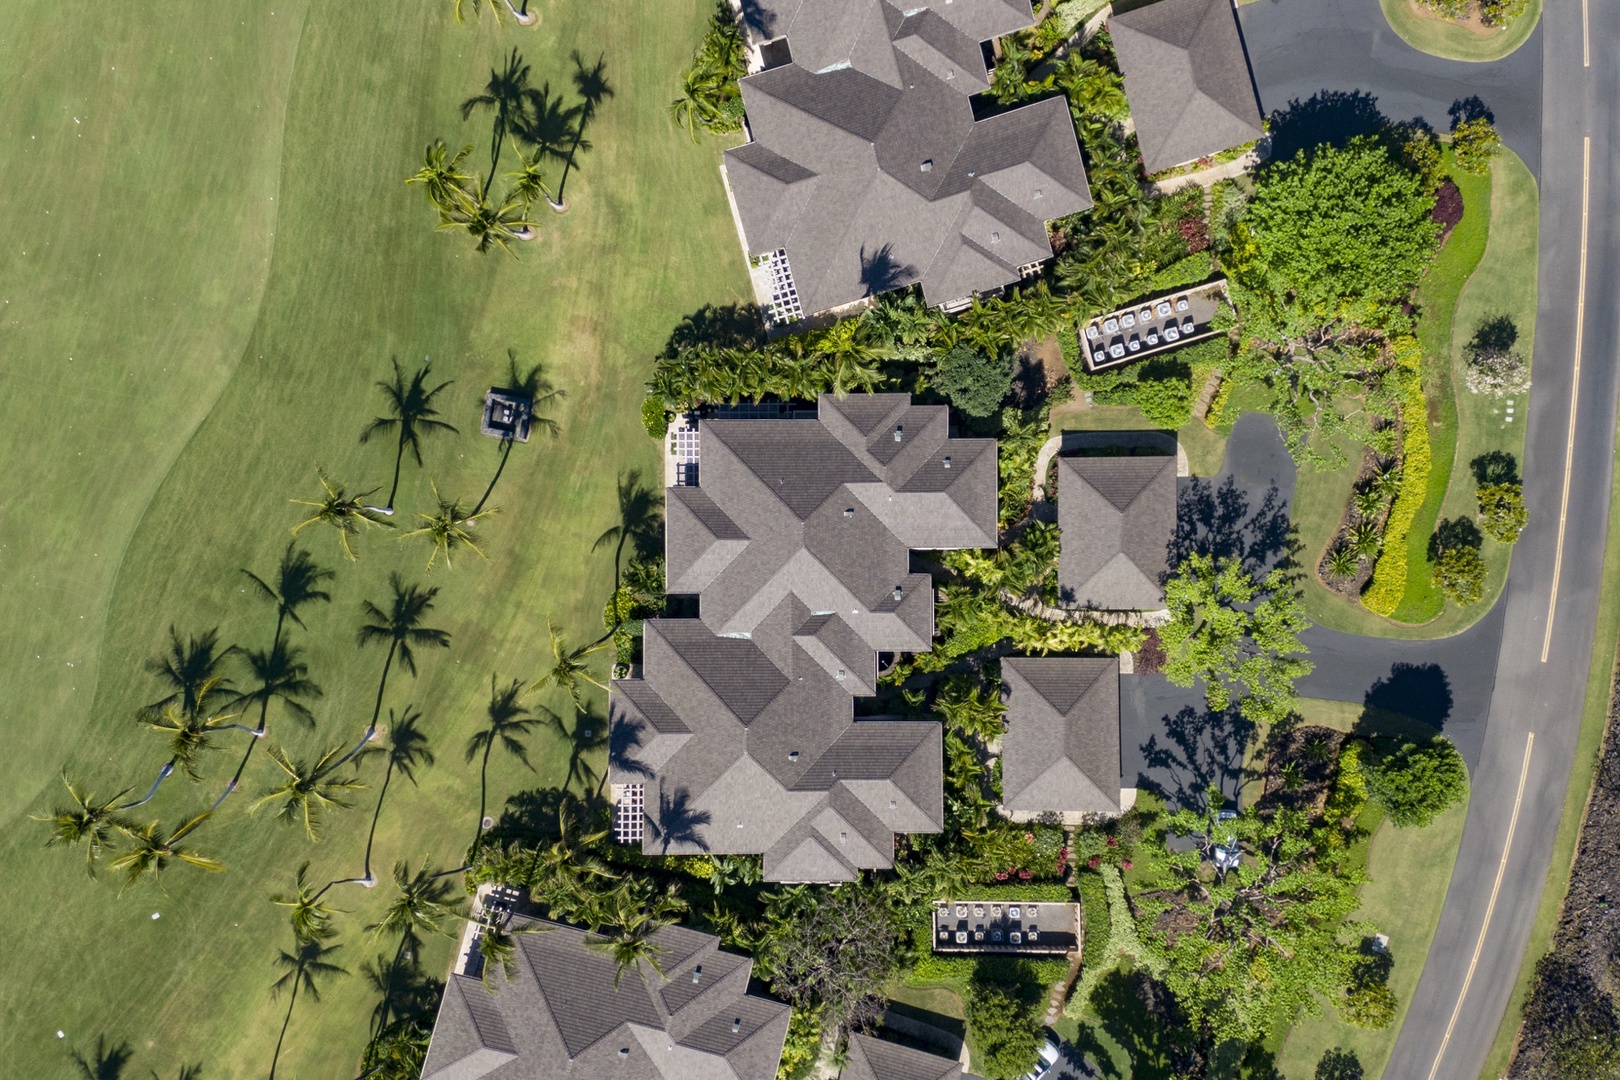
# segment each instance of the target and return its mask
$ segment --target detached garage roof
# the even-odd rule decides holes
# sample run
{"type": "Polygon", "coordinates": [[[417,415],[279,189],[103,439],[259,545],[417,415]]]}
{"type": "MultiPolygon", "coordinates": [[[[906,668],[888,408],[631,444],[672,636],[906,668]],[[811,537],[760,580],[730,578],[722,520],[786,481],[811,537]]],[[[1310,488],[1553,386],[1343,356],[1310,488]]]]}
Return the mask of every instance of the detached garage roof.
{"type": "Polygon", "coordinates": [[[1119,665],[1118,657],[1019,657],[1001,662],[1007,707],[1003,751],[1003,805],[1009,811],[1119,813],[1121,788],[1119,665]]]}
{"type": "Polygon", "coordinates": [[[1260,111],[1231,0],[1159,0],[1149,5],[1111,16],[1109,23],[1146,171],[1153,173],[1256,140],[1263,134],[1260,111]]]}

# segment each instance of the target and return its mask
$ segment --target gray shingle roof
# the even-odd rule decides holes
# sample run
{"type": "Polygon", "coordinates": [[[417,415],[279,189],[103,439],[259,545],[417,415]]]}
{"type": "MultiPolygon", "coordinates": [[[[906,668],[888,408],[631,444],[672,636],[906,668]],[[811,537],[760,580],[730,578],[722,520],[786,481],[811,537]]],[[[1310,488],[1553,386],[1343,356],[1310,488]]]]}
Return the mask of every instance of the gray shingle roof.
{"type": "Polygon", "coordinates": [[[786,36],[793,62],[756,73],[740,83],[753,142],[726,153],[726,171],[750,253],[784,250],[804,308],[818,312],[919,281],[929,303],[944,303],[1017,281],[1020,267],[1052,255],[1044,222],[1089,208],[1092,200],[1066,102],[1058,96],[975,122],[968,96],[989,88],[980,42],[1032,25],[1027,0],[745,0],[745,23],[756,42],[786,36]]]}
{"type": "Polygon", "coordinates": [[[1120,809],[1121,771],[1119,716],[1119,663],[1117,658],[1053,657],[1004,659],[1002,669],[1007,708],[1003,750],[1003,806],[1013,811],[1117,813],[1120,809]]]}
{"type": "Polygon", "coordinates": [[[518,961],[511,977],[497,971],[491,975],[499,992],[492,994],[478,978],[453,973],[446,987],[422,1075],[425,1080],[569,1080],[701,1080],[712,1077],[764,1080],[774,1077],[786,1033],[790,1009],[777,1001],[746,994],[752,960],[720,951],[716,938],[676,925],[656,933],[664,975],[647,967],[625,972],[616,985],[614,961],[588,945],[585,931],[555,923],[519,918],[517,928],[538,931],[517,935],[518,961]]]}
{"type": "Polygon", "coordinates": [[[670,590],[697,584],[699,619],[649,619],[645,624],[642,676],[613,683],[610,773],[613,782],[645,784],[648,852],[762,853],[771,880],[849,880],[861,869],[891,866],[894,833],[937,831],[943,824],[940,729],[936,722],[853,720],[853,697],[875,692],[878,652],[928,649],[934,632],[931,579],[909,571],[909,550],[995,546],[998,471],[993,440],[950,439],[946,408],[913,405],[906,394],[822,397],[817,420],[705,420],[700,428],[700,489],[669,488],[665,547],[670,590]],[[721,564],[710,553],[718,542],[734,545],[721,564]]]}
{"type": "Polygon", "coordinates": [[[1058,580],[1063,603],[1107,610],[1156,610],[1164,606],[1163,580],[1168,568],[1168,550],[1176,525],[1176,458],[1172,455],[1059,457],[1058,515],[1061,537],[1058,580]]]}
{"type": "Polygon", "coordinates": [[[975,1075],[964,1072],[959,1061],[855,1032],[849,1039],[847,1060],[839,1080],[980,1080],[975,1075]]]}
{"type": "Polygon", "coordinates": [[[1146,171],[1153,173],[1257,139],[1262,136],[1261,115],[1231,0],[1158,0],[1146,6],[1111,16],[1109,23],[1146,171]]]}

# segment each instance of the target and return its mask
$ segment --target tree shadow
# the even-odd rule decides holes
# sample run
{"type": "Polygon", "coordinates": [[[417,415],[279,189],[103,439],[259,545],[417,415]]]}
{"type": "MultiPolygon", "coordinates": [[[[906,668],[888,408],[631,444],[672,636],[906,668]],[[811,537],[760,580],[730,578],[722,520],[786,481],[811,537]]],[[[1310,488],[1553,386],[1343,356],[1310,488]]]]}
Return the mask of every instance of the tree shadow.
{"type": "Polygon", "coordinates": [[[1516,324],[1511,316],[1504,314],[1498,314],[1489,317],[1480,323],[1469,343],[1469,352],[1477,354],[1482,353],[1501,354],[1510,352],[1517,343],[1518,331],[1516,324]]]}
{"type": "Polygon", "coordinates": [[[1478,549],[1483,545],[1483,536],[1474,520],[1465,516],[1439,521],[1428,545],[1428,556],[1431,561],[1437,561],[1442,551],[1464,547],[1478,549]]]}
{"type": "Polygon", "coordinates": [[[429,975],[422,968],[419,961],[420,941],[413,941],[391,955],[382,952],[362,964],[362,972],[373,992],[380,996],[371,1013],[370,1030],[373,1036],[395,1019],[425,1018],[430,1022],[437,1009],[445,982],[429,975]]]}
{"type": "Polygon", "coordinates": [[[1448,110],[1453,132],[1460,124],[1482,119],[1494,125],[1495,115],[1477,94],[1455,100],[1448,110]]]}
{"type": "Polygon", "coordinates": [[[1165,743],[1156,732],[1140,748],[1151,775],[1139,775],[1137,785],[1158,791],[1168,804],[1176,808],[1204,809],[1209,788],[1216,788],[1233,801],[1237,799],[1243,780],[1242,767],[1245,750],[1255,726],[1236,712],[1203,712],[1188,704],[1172,716],[1162,717],[1165,743]]]}
{"type": "Polygon", "coordinates": [[[1400,662],[1393,665],[1389,676],[1378,680],[1364,695],[1364,705],[1399,713],[1420,721],[1437,730],[1442,730],[1453,708],[1453,697],[1445,670],[1435,663],[1415,664],[1400,662]]]}
{"type": "Polygon", "coordinates": [[[647,813],[647,826],[660,844],[661,853],[667,854],[672,845],[691,845],[706,853],[710,849],[698,830],[711,823],[711,816],[707,811],[697,810],[691,804],[691,793],[683,787],[672,796],[667,792],[660,790],[657,817],[647,813]]]}
{"type": "MultiPolygon", "coordinates": [[[[1196,1055],[1186,1038],[1187,1026],[1167,992],[1142,972],[1125,972],[1117,970],[1105,976],[1093,992],[1091,1003],[1104,1031],[1122,1047],[1131,1060],[1131,1080],[1173,1080],[1192,1073],[1196,1055]]],[[[1106,1060],[1106,1055],[1098,1055],[1099,1062],[1106,1060]]]]}
{"type": "Polygon", "coordinates": [[[1470,466],[1477,484],[1481,486],[1506,483],[1520,484],[1518,464],[1514,455],[1506,451],[1494,450],[1471,459],[1470,466]]]}
{"type": "Polygon", "coordinates": [[[765,41],[778,36],[776,28],[778,21],[776,13],[760,3],[759,0],[742,0],[741,4],[743,25],[749,36],[760,41],[765,41]]]}
{"type": "Polygon", "coordinates": [[[583,802],[579,796],[560,788],[538,788],[517,793],[509,797],[496,824],[486,835],[493,843],[504,844],[515,840],[527,843],[548,843],[560,838],[559,826],[560,814],[564,807],[583,807],[590,813],[599,808],[599,804],[588,800],[583,802]]]}
{"type": "Polygon", "coordinates": [[[612,720],[608,742],[609,770],[645,779],[653,778],[654,772],[635,757],[635,751],[642,747],[649,727],[644,721],[622,715],[612,720]]]}
{"type": "Polygon", "coordinates": [[[70,1051],[70,1058],[80,1075],[87,1080],[121,1080],[133,1053],[127,1041],[121,1041],[114,1045],[108,1045],[105,1035],[98,1035],[94,1051],[87,1056],[76,1050],[70,1051]]]}
{"type": "Polygon", "coordinates": [[[1270,486],[1258,507],[1251,508],[1248,495],[1229,474],[1219,488],[1207,479],[1195,478],[1182,485],[1178,493],[1176,528],[1167,552],[1169,564],[1174,567],[1194,552],[1220,558],[1239,558],[1250,572],[1260,574],[1271,568],[1289,549],[1290,525],[1287,502],[1277,485],[1270,486]]]}
{"type": "Polygon", "coordinates": [[[1314,1080],[1364,1080],[1365,1071],[1363,1066],[1355,1052],[1336,1046],[1324,1052],[1317,1064],[1314,1074],[1314,1080]]]}
{"type": "Polygon", "coordinates": [[[893,253],[893,244],[889,243],[869,253],[863,243],[859,255],[861,268],[859,279],[865,291],[864,295],[870,297],[908,285],[917,279],[918,271],[916,267],[898,260],[893,253]]]}
{"type": "Polygon", "coordinates": [[[570,150],[578,133],[579,107],[565,104],[561,94],[553,95],[548,81],[538,89],[530,88],[526,94],[522,126],[515,129],[515,135],[533,150],[536,160],[548,158],[567,166],[570,150]]]}
{"type": "Polygon", "coordinates": [[[723,349],[729,348],[751,350],[760,348],[766,340],[765,323],[762,311],[756,304],[735,302],[727,304],[707,304],[682,318],[672,331],[660,358],[673,360],[686,350],[694,348],[723,349]]]}
{"type": "Polygon", "coordinates": [[[604,101],[614,96],[614,91],[606,77],[604,56],[600,55],[592,66],[587,67],[580,53],[576,50],[570,54],[574,69],[571,77],[576,92],[582,100],[575,106],[572,136],[565,159],[563,172],[557,188],[557,197],[560,202],[570,173],[576,167],[578,154],[583,151],[588,152],[591,144],[584,139],[585,132],[594,119],[597,110],[604,101]]]}
{"type": "Polygon", "coordinates": [[[1377,131],[1389,122],[1377,105],[1377,97],[1365,91],[1342,91],[1322,90],[1304,100],[1294,99],[1283,109],[1273,111],[1270,118],[1271,155],[1269,161],[1275,163],[1289,162],[1302,151],[1309,152],[1323,145],[1342,147],[1355,137],[1377,131]]]}
{"type": "Polygon", "coordinates": [[[478,109],[488,109],[493,111],[490,150],[490,175],[485,188],[493,183],[502,149],[509,137],[520,136],[528,127],[536,91],[529,85],[530,65],[525,62],[517,49],[513,47],[503,68],[491,69],[489,79],[482,93],[476,94],[461,103],[461,113],[464,123],[478,109]]]}

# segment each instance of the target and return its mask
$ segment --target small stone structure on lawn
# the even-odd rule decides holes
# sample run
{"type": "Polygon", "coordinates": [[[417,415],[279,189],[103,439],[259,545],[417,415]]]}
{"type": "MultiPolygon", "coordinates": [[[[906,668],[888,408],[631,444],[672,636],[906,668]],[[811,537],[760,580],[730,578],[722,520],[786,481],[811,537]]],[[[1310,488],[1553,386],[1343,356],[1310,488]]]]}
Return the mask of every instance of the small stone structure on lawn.
{"type": "Polygon", "coordinates": [[[493,387],[486,394],[480,428],[483,435],[505,441],[528,442],[533,413],[533,398],[515,389],[493,387]]]}

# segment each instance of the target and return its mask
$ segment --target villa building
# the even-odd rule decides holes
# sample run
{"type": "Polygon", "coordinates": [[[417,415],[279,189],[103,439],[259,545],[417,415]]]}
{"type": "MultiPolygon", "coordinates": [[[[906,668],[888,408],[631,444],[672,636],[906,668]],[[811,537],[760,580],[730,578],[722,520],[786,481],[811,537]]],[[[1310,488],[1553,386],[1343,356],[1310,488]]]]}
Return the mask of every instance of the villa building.
{"type": "Polygon", "coordinates": [[[1067,101],[1054,97],[976,119],[972,96],[990,89],[985,42],[1033,25],[1030,0],[743,0],[745,30],[764,68],[740,82],[751,141],[725,153],[724,173],[742,240],[774,321],[840,308],[887,291],[919,283],[927,303],[950,308],[1019,280],[1053,254],[1045,224],[1093,205],[1067,101]]]}
{"type": "Polygon", "coordinates": [[[655,854],[761,853],[766,880],[845,882],[862,870],[892,867],[894,834],[938,832],[943,826],[942,733],[937,720],[855,719],[854,698],[875,694],[881,654],[926,651],[934,633],[932,578],[910,568],[911,551],[997,546],[997,458],[994,440],[951,438],[946,407],[913,405],[907,394],[821,396],[813,419],[703,419],[696,432],[696,459],[666,491],[666,568],[668,593],[696,597],[697,617],[647,620],[641,669],[612,683],[610,765],[617,838],[655,854]]]}

